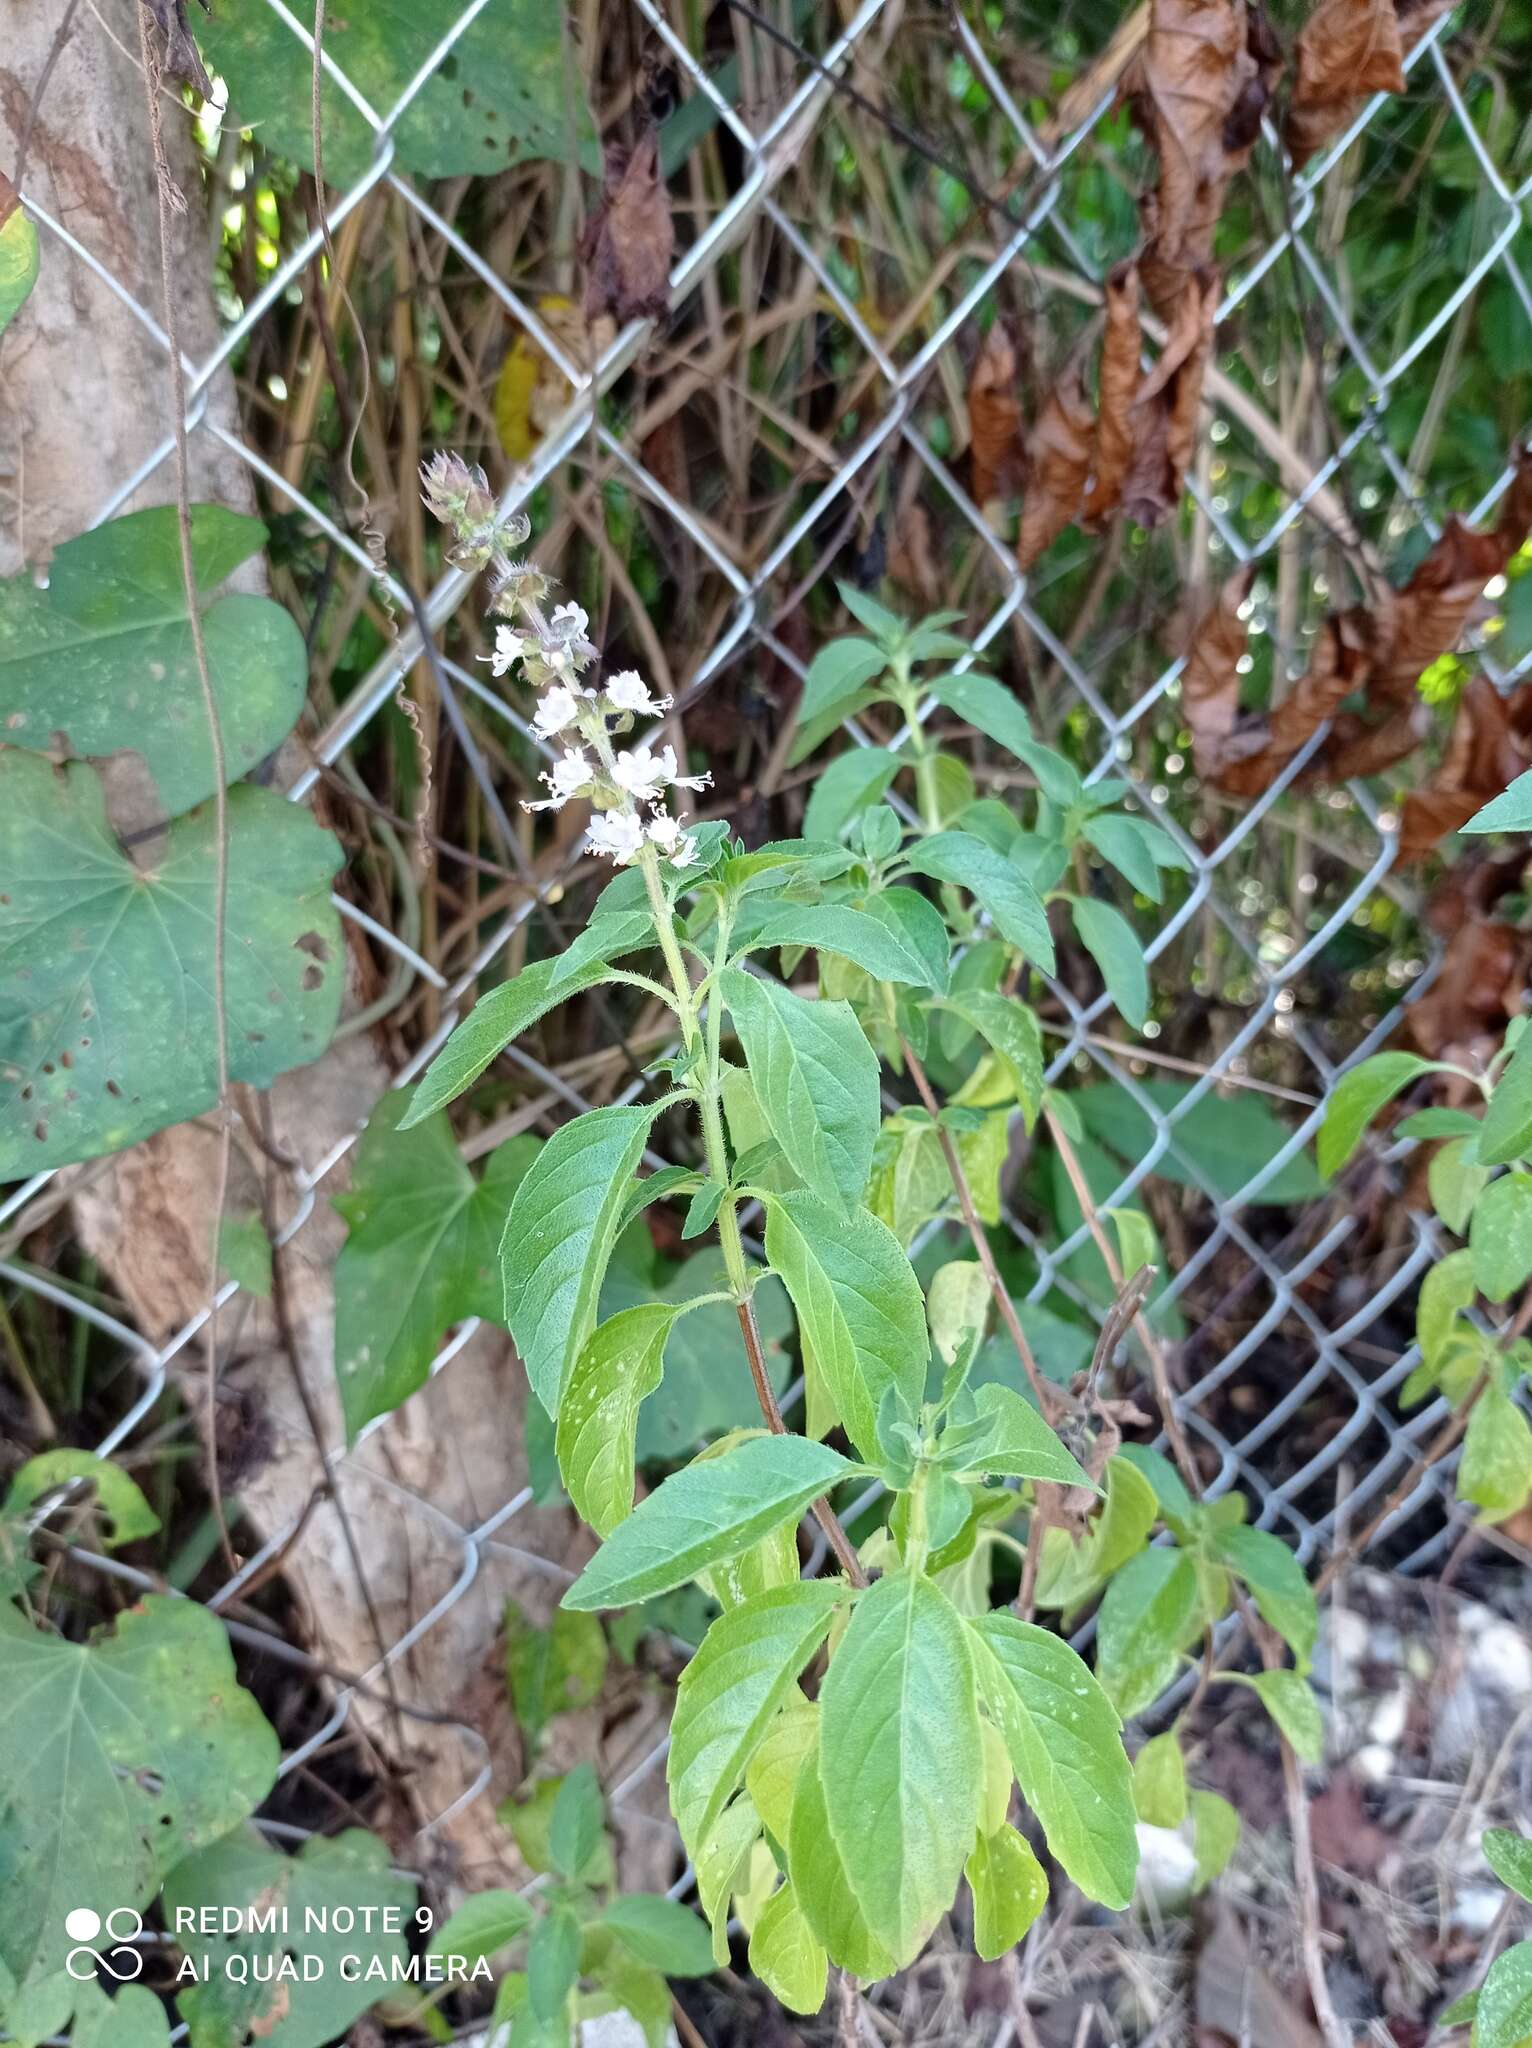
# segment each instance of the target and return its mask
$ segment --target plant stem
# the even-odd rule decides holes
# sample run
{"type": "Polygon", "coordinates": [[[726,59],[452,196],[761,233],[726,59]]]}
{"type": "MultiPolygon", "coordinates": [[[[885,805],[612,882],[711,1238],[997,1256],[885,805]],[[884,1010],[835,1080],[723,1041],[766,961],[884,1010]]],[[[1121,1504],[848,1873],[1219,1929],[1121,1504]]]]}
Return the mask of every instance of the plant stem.
{"type": "MultiPolygon", "coordinates": [[[[734,1191],[728,1188],[729,1170],[721,1118],[719,1080],[722,1008],[717,987],[727,955],[730,921],[721,908],[710,979],[703,1072],[694,1083],[709,1175],[725,1189],[717,1217],[722,1252],[758,1403],[771,1433],[788,1434],[770,1379],[752,1297],[752,1285],[739,1228],[734,1191]]],[[[662,953],[675,991],[684,1039],[689,1051],[697,1046],[701,1035],[696,998],[677,940],[653,849],[646,846],[638,856],[662,953]]],[[[811,1510],[848,1580],[860,1588],[870,1583],[852,1545],[827,1498],[814,1501],[811,1510]]]]}
{"type": "MultiPolygon", "coordinates": [[[[1142,1310],[1134,1314],[1133,1325],[1149,1359],[1153,1387],[1179,1472],[1195,1498],[1201,1495],[1201,1478],[1174,1403],[1165,1355],[1142,1310]]],[[[1105,1230],[1072,1143],[1053,1112],[1045,1109],[1045,1121],[1089,1230],[1116,1290],[1121,1293],[1124,1278],[1120,1261],[1105,1230]]]]}
{"type": "Polygon", "coordinates": [[[1043,1378],[1008,1291],[996,1265],[985,1230],[976,1210],[967,1177],[951,1133],[940,1121],[940,1105],[922,1065],[907,1041],[901,1037],[899,1044],[924,1106],[935,1122],[938,1138],[966,1228],[998,1309],[1044,1417],[1051,1421],[1076,1407],[1072,1397],[1043,1378]]]}

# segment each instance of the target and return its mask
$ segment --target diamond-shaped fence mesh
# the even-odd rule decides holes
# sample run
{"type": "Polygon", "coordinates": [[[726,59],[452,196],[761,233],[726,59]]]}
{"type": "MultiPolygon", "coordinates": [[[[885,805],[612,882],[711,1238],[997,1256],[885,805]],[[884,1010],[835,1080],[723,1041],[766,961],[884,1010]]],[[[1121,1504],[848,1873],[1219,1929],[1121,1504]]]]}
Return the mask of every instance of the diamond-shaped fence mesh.
{"type": "MultiPolygon", "coordinates": [[[[1172,1263],[1169,1300],[1187,1308],[1177,1399],[1185,1429],[1217,1454],[1210,1491],[1244,1490],[1253,1516],[1316,1561],[1344,1516],[1366,1518],[1406,1474],[1447,1413],[1439,1402],[1404,1418],[1392,1398],[1417,1359],[1397,1312],[1440,1247],[1424,1221],[1361,1295],[1313,1284],[1341,1268],[1362,1221],[1344,1206],[1262,1200],[1313,1138],[1338,1071],[1384,1041],[1400,1010],[1361,1012],[1344,1045],[1314,1003],[1316,961],[1381,900],[1413,911],[1412,884],[1395,876],[1396,823],[1364,786],[1295,801],[1317,734],[1263,796],[1198,830],[1152,735],[1174,726],[1179,661],[1148,673],[1127,632],[1061,631],[965,487],[931,391],[962,394],[964,344],[999,289],[1019,281],[1039,325],[1066,335],[1090,314],[1117,248],[1104,233],[1092,138],[1117,115],[1112,78],[1061,133],[1030,119],[1005,74],[1005,33],[955,7],[918,25],[892,0],[799,25],[811,48],[744,8],[732,20],[752,90],[727,91],[658,0],[632,0],[633,34],[661,48],[686,97],[707,100],[739,162],[724,197],[697,185],[671,280],[672,309],[703,303],[743,252],[773,283],[777,340],[835,380],[828,405],[797,432],[813,459],[747,530],[716,515],[726,476],[681,495],[607,396],[654,343],[653,323],[630,321],[586,364],[530,294],[519,292],[397,165],[398,121],[471,23],[498,0],[474,0],[390,108],[372,107],[327,47],[323,67],[376,137],[366,175],[330,197],[330,231],[384,186],[566,382],[568,398],[501,500],[510,511],[572,467],[616,481],[689,551],[711,635],[676,687],[682,705],[764,663],[801,676],[813,644],[802,628],[806,546],[851,533],[891,489],[933,529],[963,534],[964,589],[977,655],[1023,645],[1096,779],[1123,775],[1187,856],[1186,886],[1146,943],[1156,994],[1179,995],[1215,953],[1240,1021],[1208,1057],[1190,1064],[1120,1032],[1108,1001],[1054,981],[1050,1075],[1110,1082],[1134,1105],[1151,1140],[1101,1206],[1115,1207],[1160,1173],[1205,1197],[1172,1263]],[[902,37],[937,36],[940,64],[966,69],[965,105],[983,105],[989,151],[1010,170],[959,247],[900,251],[913,309],[893,320],[859,296],[832,185],[803,176],[809,158],[833,171],[846,93],[866,106],[902,37]],[[1279,1101],[1291,1139],[1252,1176],[1215,1178],[1183,1128],[1199,1106],[1251,1088],[1279,1101]],[[1273,900],[1262,858],[1293,878],[1289,910],[1273,900]],[[1283,1048],[1282,1083],[1258,1079],[1263,1048],[1283,1048]],[[1315,1434],[1296,1425],[1322,1388],[1327,1425],[1315,1434]]],[[[1386,558],[1408,534],[1435,535],[1448,507],[1400,453],[1390,411],[1422,419],[1462,310],[1492,286],[1527,351],[1532,301],[1521,267],[1530,180],[1514,185],[1475,122],[1472,67],[1448,61],[1449,15],[1411,51],[1406,99],[1375,96],[1286,190],[1225,279],[1219,334],[1270,387],[1290,373],[1273,342],[1294,303],[1332,390],[1353,396],[1338,445],[1289,438],[1216,368],[1207,386],[1189,558],[1204,587],[1246,562],[1271,583],[1313,573],[1350,506],[1378,516],[1370,538],[1386,558]],[[1450,146],[1477,189],[1472,234],[1450,247],[1447,283],[1414,296],[1348,274],[1341,219],[1364,151],[1370,179],[1401,176],[1416,151],[1450,146]]],[[[387,594],[398,637],[311,741],[311,764],[287,793],[304,804],[377,719],[421,654],[411,602],[337,516],[204,410],[210,383],[309,270],[322,244],[317,226],[274,266],[206,362],[187,364],[188,430],[216,436],[254,472],[267,505],[293,516],[387,594]]],[[[437,1023],[393,1081],[411,1082],[472,1003],[477,982],[562,879],[522,895],[451,972],[341,894],[336,903],[403,976],[437,992],[437,1023]]],[[[142,1386],[98,1448],[131,1447],[205,1314],[156,1348],[105,1307],[9,1256],[0,1276],[119,1345],[142,1386]]],[[[509,842],[513,808],[465,713],[538,745],[510,703],[463,662],[438,653],[432,663],[464,760],[509,842]]],[[[405,1492],[389,1511],[431,1517],[462,1553],[457,1581],[401,1633],[362,1683],[370,1686],[443,1620],[531,1500],[526,1489],[464,1528],[405,1492]]],[[[1454,1539],[1450,1459],[1419,1480],[1383,1533],[1406,1569],[1423,1567],[1454,1539]]],[[[87,265],[165,347],[158,319],[30,188],[22,197],[44,236],[46,260],[87,265]]],[[[1048,1246],[1011,1218],[1035,1259],[1034,1299],[1058,1287],[1089,1308],[1070,1271],[1088,1228],[1048,1246]]],[[[296,1181],[288,1241],[327,1197],[353,1135],[296,1181]]],[[[284,1552],[292,1529],[274,1529],[208,1601],[223,1611],[284,1552]]],[[[424,597],[421,617],[436,637],[472,597],[472,578],[449,570],[424,597]]],[[[49,1175],[36,1176],[0,1203],[0,1250],[36,1215],[49,1175]]],[[[690,391],[738,370],[711,307],[690,391]]],[[[355,1694],[341,1686],[326,1720],[283,1758],[296,1771],[343,1728],[355,1694]]],[[[107,519],[173,459],[171,432],[99,509],[107,519]]],[[[572,1109],[588,1106],[566,1079],[514,1046],[508,1056],[572,1109]]],[[[664,1760],[660,1744],[607,1793],[618,1807],[664,1760]]],[[[231,1633],[312,1669],[309,1653],[233,1622],[231,1633]]],[[[912,144],[892,117],[877,144],[897,172],[912,144]]],[[[1440,965],[1423,942],[1404,1000],[1424,994],[1440,965]]],[[[1532,662],[1496,663],[1492,642],[1480,651],[1488,674],[1507,688],[1532,662]]],[[[740,390],[745,412],[784,431],[766,394],[740,390]]],[[[452,1331],[431,1370],[448,1370],[475,1326],[452,1331]]],[[[487,1763],[432,1826],[486,1792],[487,1763]]],[[[268,3],[307,52],[310,32],[279,0],[268,3]]],[[[1494,508],[1510,469],[1485,488],[1476,517],[1494,508]]],[[[1268,128],[1257,161],[1280,166],[1280,142],[1268,128]]]]}

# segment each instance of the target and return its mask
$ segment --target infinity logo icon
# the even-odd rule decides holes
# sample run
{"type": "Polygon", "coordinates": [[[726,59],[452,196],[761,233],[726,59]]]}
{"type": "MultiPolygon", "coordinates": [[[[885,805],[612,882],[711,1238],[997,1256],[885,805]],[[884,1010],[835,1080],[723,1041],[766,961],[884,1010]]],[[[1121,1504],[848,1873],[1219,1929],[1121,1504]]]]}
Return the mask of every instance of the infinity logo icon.
{"type": "Polygon", "coordinates": [[[131,1945],[144,1931],[142,1916],[133,1908],[115,1908],[103,1919],[93,1909],[83,1907],[69,1911],[64,1922],[66,1935],[79,1945],[70,1950],[64,1962],[67,1973],[78,1982],[93,1980],[98,1967],[117,1983],[129,1983],[141,1976],[145,1962],[140,1951],[131,1945]],[[92,1946],[104,1933],[112,1945],[105,1952],[92,1946]]]}

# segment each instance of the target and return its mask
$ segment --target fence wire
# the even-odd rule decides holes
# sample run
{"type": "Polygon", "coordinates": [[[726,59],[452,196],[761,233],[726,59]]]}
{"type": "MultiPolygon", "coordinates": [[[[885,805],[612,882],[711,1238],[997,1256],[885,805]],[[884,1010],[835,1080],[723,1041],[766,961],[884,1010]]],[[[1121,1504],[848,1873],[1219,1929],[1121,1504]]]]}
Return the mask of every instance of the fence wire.
{"type": "MultiPolygon", "coordinates": [[[[771,115],[753,126],[721,92],[655,0],[631,0],[633,14],[738,145],[744,163],[736,188],[673,266],[672,309],[696,296],[743,236],[765,222],[790,250],[876,376],[882,403],[761,560],[737,561],[714,523],[670,491],[601,413],[601,399],[648,346],[653,323],[630,321],[587,367],[397,167],[394,136],[401,117],[490,0],[471,0],[391,109],[376,111],[327,48],[322,67],[376,138],[366,173],[328,201],[332,234],[369,193],[385,187],[458,257],[569,385],[570,399],[501,500],[510,513],[587,444],[693,546],[730,594],[729,613],[686,684],[690,689],[767,654],[801,677],[806,667],[784,630],[777,585],[802,541],[835,510],[851,511],[879,465],[908,454],[948,518],[971,529],[998,597],[973,638],[978,656],[1018,619],[1055,664],[1085,711],[1094,761],[1087,780],[1124,776],[1188,859],[1191,886],[1146,947],[1151,967],[1193,919],[1210,917],[1247,962],[1253,996],[1243,1025],[1169,1109],[1146,1092],[1144,1061],[1105,1032],[1108,998],[1082,1004],[1062,980],[1049,984],[1066,1024],[1049,1067],[1050,1082],[1081,1069],[1120,1088],[1148,1123],[1153,1141],[1101,1206],[1117,1207],[1167,1164],[1207,1199],[1211,1224],[1168,1284],[1174,1302],[1217,1262],[1253,1306],[1241,1339],[1220,1353],[1198,1347],[1198,1369],[1175,1399],[1184,1426],[1217,1454],[1209,1493],[1243,1489],[1255,1519],[1312,1561],[1334,1537],[1339,1513],[1363,1517],[1400,1481],[1448,1412],[1440,1400],[1402,1419],[1391,1398],[1419,1358],[1413,1346],[1368,1370],[1356,1346],[1441,1251],[1431,1223],[1413,1217],[1408,1252],[1355,1312],[1329,1323],[1305,1284],[1359,1232],[1356,1215],[1327,1212],[1322,1231],[1271,1245],[1250,1214],[1262,1192],[1314,1137],[1339,1067],[1294,1005],[1293,987],[1322,950],[1393,880],[1396,824],[1360,783],[1348,791],[1365,850],[1329,913],[1280,959],[1260,942],[1233,886],[1239,852],[1291,827],[1278,807],[1323,740],[1321,730],[1209,849],[1181,828],[1167,790],[1135,768],[1135,734],[1177,687],[1181,664],[1173,661],[1123,710],[1101,670],[1080,662],[1036,608],[1025,575],[920,426],[916,397],[1005,274],[1025,260],[1097,297],[1102,278],[1069,207],[1071,165],[1112,108],[1114,86],[1060,139],[1045,141],[1008,90],[980,35],[956,7],[946,17],[953,41],[1032,171],[991,259],[959,290],[933,332],[913,353],[889,346],[843,286],[828,228],[815,232],[780,205],[776,191],[824,122],[860,54],[896,25],[896,0],[864,0],[771,115]],[[1219,1189],[1178,1132],[1198,1104],[1245,1075],[1253,1053],[1273,1037],[1296,1049],[1309,1069],[1308,1106],[1286,1145],[1237,1190],[1219,1189]],[[1321,1386],[1342,1419],[1319,1450],[1282,1472],[1270,1452],[1321,1386]],[[1248,1404],[1249,1426],[1231,1435],[1228,1398],[1279,1331],[1286,1351],[1284,1393],[1248,1404]]],[[[1366,383],[1362,415],[1330,454],[1313,465],[1265,529],[1252,532],[1203,476],[1187,479],[1219,570],[1267,562],[1361,450],[1384,469],[1425,534],[1435,538],[1446,510],[1400,460],[1383,426],[1405,376],[1492,273],[1508,284],[1532,334],[1532,298],[1517,261],[1532,180],[1513,186],[1497,165],[1442,51],[1449,15],[1409,55],[1410,89],[1467,142],[1495,228],[1442,305],[1387,349],[1359,329],[1349,293],[1316,252],[1314,230],[1327,186],[1361,132],[1399,103],[1379,94],[1293,183],[1284,225],[1228,284],[1217,319],[1229,322],[1288,253],[1311,285],[1332,340],[1366,383]]],[[[206,413],[209,390],[254,328],[309,269],[323,243],[318,225],[277,266],[204,363],[186,362],[189,433],[212,436],[393,601],[400,634],[312,744],[313,760],[286,793],[303,803],[376,719],[422,653],[408,595],[316,501],[206,413]]],[[[118,1317],[19,1262],[1,1262],[0,1276],[120,1344],[142,1390],[97,1448],[103,1456],[132,1443],[210,1310],[155,1347],[118,1317]]],[[[335,908],[441,997],[439,1026],[392,1082],[414,1080],[471,1005],[475,983],[559,883],[519,901],[451,981],[416,947],[337,893],[335,908]]],[[[453,1609],[532,1500],[528,1487],[468,1528],[402,1488],[390,1495],[393,1512],[428,1519],[461,1555],[457,1578],[359,1680],[371,1688],[453,1609]]],[[[1422,1476],[1379,1537],[1409,1532],[1403,1570],[1427,1567],[1454,1538],[1450,1459],[1422,1476]]],[[[502,803],[455,702],[461,690],[545,752],[514,709],[455,660],[433,654],[445,709],[490,804],[502,803]]],[[[30,188],[21,195],[56,260],[82,264],[121,300],[162,349],[169,343],[157,318],[30,188]]],[[[1009,1216],[1038,1265],[1030,1300],[1060,1288],[1092,1310],[1069,1276],[1069,1258],[1090,1242],[1085,1223],[1052,1249],[1009,1216]]],[[[277,1241],[294,1239],[360,1131],[292,1178],[295,1206],[277,1241]]],[[[205,1603],[222,1613],[283,1549],[298,1526],[275,1529],[205,1603]]],[[[340,1685],[324,1723],[283,1756],[282,1775],[294,1773],[345,1728],[358,1688],[340,1685]]],[[[473,578],[450,569],[425,596],[419,617],[435,637],[470,596],[473,578]]],[[[116,514],[173,459],[171,433],[99,508],[98,522],[116,514]]],[[[315,1674],[317,1660],[274,1632],[229,1620],[232,1638],[315,1674]]],[[[464,1724],[482,1767],[422,1833],[428,1837],[489,1788],[488,1745],[464,1724]]],[[[508,1056],[575,1110],[591,1106],[566,1081],[516,1046],[508,1056]]],[[[606,1793],[617,1811],[664,1762],[661,1742],[606,1793]]],[[[0,1232],[28,1209],[51,1176],[39,1173],[0,1202],[0,1232]]],[[[1213,439],[1244,436],[1246,422],[1212,391],[1213,439]]],[[[1345,1066],[1375,1050],[1401,1019],[1393,1009],[1350,1050],[1345,1066]]],[[[74,1555],[132,1585],[155,1584],[119,1561],[76,1550],[74,1555]]],[[[429,1370],[446,1370],[478,1325],[454,1329],[429,1370]]],[[[1498,667],[1489,644],[1477,656],[1502,690],[1532,666],[1498,667]]],[[[311,32],[278,0],[265,1],[310,54],[311,32]]],[[[1403,1000],[1418,1000],[1439,973],[1440,956],[1428,959],[1403,1000]]],[[[1490,512],[1510,480],[1506,468],[1472,515],[1490,512]]],[[[240,1291],[230,1279],[215,1297],[220,1309],[240,1291]]],[[[327,1448],[335,1467],[350,1455],[339,1441],[327,1448]]],[[[1281,153],[1269,125],[1262,147],[1281,153]]]]}

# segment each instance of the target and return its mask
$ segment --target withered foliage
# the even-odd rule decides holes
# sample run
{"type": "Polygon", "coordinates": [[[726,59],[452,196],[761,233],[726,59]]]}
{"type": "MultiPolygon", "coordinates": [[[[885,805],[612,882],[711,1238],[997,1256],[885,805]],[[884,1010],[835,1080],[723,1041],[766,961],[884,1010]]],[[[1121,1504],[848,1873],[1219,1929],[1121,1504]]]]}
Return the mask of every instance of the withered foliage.
{"type": "Polygon", "coordinates": [[[1532,935],[1494,914],[1503,896],[1524,886],[1525,850],[1509,854],[1485,856],[1461,862],[1435,887],[1426,905],[1426,923],[1446,940],[1446,954],[1434,985],[1407,1013],[1407,1029],[1418,1050],[1428,1057],[1484,1065],[1500,1049],[1507,1021],[1523,1013],[1523,999],[1532,965],[1532,935]]]}
{"type": "Polygon", "coordinates": [[[1121,491],[1126,514],[1142,526],[1153,527],[1179,504],[1186,472],[1193,458],[1205,372],[1212,349],[1220,283],[1216,272],[1197,272],[1181,298],[1161,356],[1139,385],[1130,410],[1133,456],[1121,491]]]}
{"type": "Polygon", "coordinates": [[[1150,306],[1165,320],[1172,320],[1194,274],[1212,264],[1214,235],[1230,181],[1247,163],[1280,66],[1280,49],[1261,9],[1242,0],[1150,0],[1150,25],[1143,56],[1128,85],[1138,117],[1149,132],[1160,161],[1159,183],[1141,203],[1146,247],[1139,266],[1150,306]]]}
{"type": "Polygon", "coordinates": [[[1085,390],[1083,374],[1084,349],[1077,347],[1046,399],[1033,430],[1028,451],[1028,477],[1018,540],[1018,563],[1026,569],[1077,517],[1090,471],[1095,437],[1095,417],[1085,390]]]}
{"type": "Polygon", "coordinates": [[[1014,344],[1002,321],[995,321],[976,359],[966,394],[970,433],[971,491],[975,503],[981,507],[1018,485],[1025,462],[1021,407],[1017,389],[1018,366],[1014,344]]]}
{"type": "MultiPolygon", "coordinates": [[[[1193,737],[1197,771],[1226,793],[1247,798],[1261,794],[1326,720],[1334,721],[1310,773],[1329,782],[1376,775],[1403,759],[1432,733],[1433,713],[1416,689],[1421,673],[1455,645],[1488,579],[1502,572],[1532,530],[1532,451],[1522,449],[1495,529],[1477,534],[1454,518],[1402,588],[1324,620],[1307,673],[1269,715],[1239,712],[1239,665],[1248,649],[1248,631],[1239,614],[1250,589],[1248,570],[1228,582],[1193,634],[1182,680],[1182,703],[1193,737]],[[1353,709],[1340,709],[1352,696],[1360,699],[1353,709]]],[[[1461,825],[1532,762],[1532,690],[1505,701],[1484,678],[1476,678],[1461,696],[1441,762],[1426,783],[1406,800],[1401,829],[1401,856],[1416,859],[1461,825]]]]}
{"type": "Polygon", "coordinates": [[[1295,50],[1295,77],[1284,137],[1295,168],[1300,168],[1349,124],[1370,94],[1378,92],[1402,93],[1405,88],[1404,59],[1451,4],[1448,0],[1336,0],[1322,0],[1299,34],[1295,50]]]}
{"type": "Polygon", "coordinates": [[[669,308],[669,274],[674,244],[674,230],[667,190],[660,175],[656,132],[651,128],[630,152],[618,145],[607,145],[602,199],[586,226],[580,250],[586,269],[585,311],[589,319],[609,312],[620,324],[634,318],[663,316],[669,308]]]}
{"type": "MultiPolygon", "coordinates": [[[[162,33],[164,41],[163,70],[166,78],[186,82],[203,98],[211,97],[214,87],[204,67],[188,24],[186,0],[140,0],[162,33]]],[[[203,0],[204,12],[209,11],[207,0],[203,0]]]]}
{"type": "Polygon", "coordinates": [[[1105,324],[1099,370],[1098,415],[1092,474],[1081,512],[1081,524],[1097,531],[1119,507],[1134,453],[1133,402],[1139,388],[1142,335],[1140,323],[1140,282],[1136,263],[1117,265],[1105,281],[1105,324]]]}

